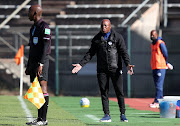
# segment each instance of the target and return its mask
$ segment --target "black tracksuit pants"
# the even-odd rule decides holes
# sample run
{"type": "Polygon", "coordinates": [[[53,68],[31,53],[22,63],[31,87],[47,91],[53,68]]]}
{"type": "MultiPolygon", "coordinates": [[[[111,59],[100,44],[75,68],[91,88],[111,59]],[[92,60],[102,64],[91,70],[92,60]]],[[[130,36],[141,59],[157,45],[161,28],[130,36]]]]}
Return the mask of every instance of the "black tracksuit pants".
{"type": "Polygon", "coordinates": [[[118,101],[118,103],[121,114],[125,114],[125,105],[124,101],[123,84],[123,78],[122,74],[119,73],[121,72],[106,72],[102,73],[98,73],[97,76],[100,89],[101,95],[102,104],[103,108],[104,114],[108,114],[110,113],[109,108],[109,101],[108,97],[109,87],[109,79],[111,78],[114,88],[118,101]]]}

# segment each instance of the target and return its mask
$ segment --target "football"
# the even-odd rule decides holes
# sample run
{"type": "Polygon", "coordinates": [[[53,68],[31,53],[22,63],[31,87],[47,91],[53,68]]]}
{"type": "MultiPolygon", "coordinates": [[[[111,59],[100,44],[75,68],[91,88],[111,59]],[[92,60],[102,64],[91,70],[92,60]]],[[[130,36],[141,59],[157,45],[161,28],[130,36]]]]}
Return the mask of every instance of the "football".
{"type": "Polygon", "coordinates": [[[88,98],[82,98],[80,101],[80,105],[81,107],[85,107],[86,108],[90,106],[90,102],[88,98]]]}

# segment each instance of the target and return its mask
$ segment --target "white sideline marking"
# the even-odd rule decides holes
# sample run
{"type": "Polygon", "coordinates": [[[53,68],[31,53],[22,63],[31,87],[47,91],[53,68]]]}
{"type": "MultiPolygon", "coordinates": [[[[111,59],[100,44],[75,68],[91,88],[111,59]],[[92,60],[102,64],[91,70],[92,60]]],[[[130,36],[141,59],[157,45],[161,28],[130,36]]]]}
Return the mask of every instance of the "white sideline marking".
{"type": "Polygon", "coordinates": [[[93,115],[88,115],[90,114],[86,115],[85,116],[91,119],[97,121],[95,122],[99,122],[100,119],[93,115]]]}
{"type": "Polygon", "coordinates": [[[26,114],[27,119],[30,123],[33,119],[33,116],[32,116],[30,111],[27,107],[22,97],[20,96],[18,96],[18,98],[21,103],[21,105],[24,110],[26,114]]]}

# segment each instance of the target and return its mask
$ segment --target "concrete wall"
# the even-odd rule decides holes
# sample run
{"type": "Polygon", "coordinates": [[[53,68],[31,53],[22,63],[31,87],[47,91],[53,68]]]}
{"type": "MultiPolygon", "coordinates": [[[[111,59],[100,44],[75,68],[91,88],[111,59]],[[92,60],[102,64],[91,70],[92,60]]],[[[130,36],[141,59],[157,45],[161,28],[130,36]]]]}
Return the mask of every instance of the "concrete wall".
{"type": "Polygon", "coordinates": [[[137,20],[132,24],[131,29],[131,63],[135,65],[134,71],[135,73],[131,78],[131,91],[132,97],[154,97],[155,94],[155,90],[152,75],[152,71],[150,66],[151,50],[150,32],[151,30],[159,28],[159,5],[160,4],[156,3],[144,13],[141,18],[137,20]]]}

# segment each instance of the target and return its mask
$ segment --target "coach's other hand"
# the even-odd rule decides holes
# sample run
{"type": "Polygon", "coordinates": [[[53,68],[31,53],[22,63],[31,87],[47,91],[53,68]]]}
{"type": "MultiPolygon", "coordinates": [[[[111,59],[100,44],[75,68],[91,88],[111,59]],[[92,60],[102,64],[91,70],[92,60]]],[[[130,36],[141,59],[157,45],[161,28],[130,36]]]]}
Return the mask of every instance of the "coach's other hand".
{"type": "Polygon", "coordinates": [[[126,72],[130,75],[134,74],[133,69],[134,66],[135,68],[135,65],[130,65],[130,63],[127,67],[128,72],[126,72]]]}
{"type": "Polygon", "coordinates": [[[72,71],[73,74],[78,72],[82,67],[80,64],[72,64],[74,67],[72,71]]]}

